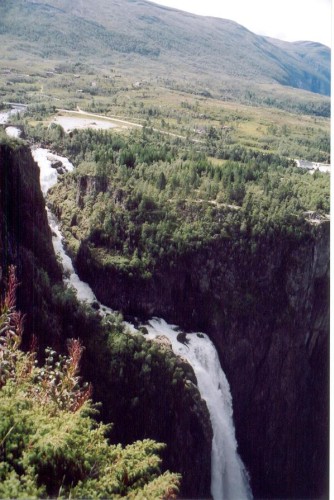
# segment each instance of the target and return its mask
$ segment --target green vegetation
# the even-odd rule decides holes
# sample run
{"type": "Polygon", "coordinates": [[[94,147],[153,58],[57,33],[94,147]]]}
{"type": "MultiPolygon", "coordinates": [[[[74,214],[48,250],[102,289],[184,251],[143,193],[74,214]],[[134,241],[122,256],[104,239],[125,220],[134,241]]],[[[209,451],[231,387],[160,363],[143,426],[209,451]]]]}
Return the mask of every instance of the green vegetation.
{"type": "Polygon", "coordinates": [[[171,261],[186,252],[204,246],[214,239],[238,239],[246,235],[255,238],[265,233],[303,233],[306,224],[304,212],[311,210],[324,214],[329,213],[329,175],[317,173],[313,175],[295,167],[293,162],[276,155],[236,146],[223,146],[219,137],[209,136],[206,144],[192,145],[143,129],[142,132],[134,131],[128,136],[103,132],[81,131],[61,139],[62,150],[79,164],[73,173],[66,175],[50,193],[49,200],[61,218],[70,249],[75,254],[82,239],[89,245],[91,259],[103,266],[121,268],[127,273],[148,277],[159,260],[167,258],[171,261]]]}
{"type": "MultiPolygon", "coordinates": [[[[98,0],[93,7],[87,4],[80,6],[60,0],[51,0],[40,2],[17,0],[7,0],[0,5],[1,30],[0,37],[6,69],[15,67],[18,60],[25,60],[28,53],[26,71],[17,75],[11,75],[10,82],[23,84],[26,94],[43,91],[34,78],[31,63],[39,65],[40,74],[46,70],[51,78],[57,68],[65,69],[70,67],[87,65],[100,70],[112,69],[127,75],[131,75],[132,83],[144,80],[164,83],[164,87],[181,89],[198,95],[240,100],[251,99],[255,102],[271,98],[262,91],[262,85],[288,86],[328,95],[330,91],[330,49],[319,44],[281,43],[253,34],[238,24],[229,21],[188,15],[145,2],[131,1],[131,9],[126,2],[120,3],[113,0],[98,0]]],[[[95,95],[96,88],[81,86],[80,90],[95,95]]],[[[300,102],[289,102],[295,109],[303,99],[296,99],[300,102]]],[[[285,99],[278,99],[277,103],[281,106],[285,99]]],[[[328,103],[328,99],[321,100],[328,103]]]]}
{"type": "MultiPolygon", "coordinates": [[[[262,336],[265,342],[278,330],[294,331],[298,322],[287,296],[291,278],[284,287],[281,277],[289,266],[301,268],[295,253],[320,236],[314,228],[329,213],[329,174],[311,174],[295,167],[294,158],[330,163],[330,49],[310,42],[287,43],[259,37],[232,22],[183,14],[142,0],[81,2],[58,0],[6,0],[0,4],[2,66],[0,72],[0,109],[8,109],[10,101],[29,104],[24,115],[11,116],[11,123],[23,125],[26,139],[68,156],[76,166],[74,173],[61,175],[58,184],[49,194],[48,202],[60,219],[67,246],[82,273],[92,270],[88,280],[100,293],[106,286],[106,277],[116,278],[106,299],[135,314],[156,309],[206,331],[218,331],[231,346],[231,363],[245,356],[256,369],[246,343],[239,348],[237,330],[251,334],[251,344],[262,336]],[[104,115],[118,126],[117,132],[74,131],[67,135],[54,121],[57,115],[85,118],[104,115]]],[[[19,351],[23,320],[14,308],[15,280],[0,307],[0,497],[173,498],[178,492],[180,476],[165,469],[182,471],[184,496],[209,496],[211,429],[206,407],[200,398],[191,366],[173,355],[168,346],[145,341],[145,327],[136,336],[128,332],[119,314],[104,316],[86,304],[79,304],[73,290],[62,285],[61,272],[52,256],[47,227],[34,227],[41,218],[37,211],[38,180],[31,181],[27,150],[22,149],[18,162],[21,170],[14,187],[21,188],[15,206],[4,197],[2,262],[17,260],[22,285],[17,297],[27,314],[25,348],[33,331],[38,334],[39,353],[19,351]],[[92,390],[78,378],[78,366],[82,354],[82,375],[94,385],[93,401],[102,401],[99,413],[90,399],[92,390]],[[69,354],[64,354],[66,340],[80,335],[80,341],[69,341],[69,354]],[[158,455],[165,449],[159,441],[167,444],[163,465],[158,455]]],[[[0,126],[0,142],[10,147],[4,165],[23,142],[8,138],[0,126]]],[[[318,280],[317,289],[326,290],[325,281],[318,280]]],[[[262,345],[252,353],[262,356],[262,345]]]]}
{"type": "Polygon", "coordinates": [[[19,349],[23,328],[23,317],[15,310],[15,294],[17,285],[13,267],[9,279],[8,290],[0,306],[1,345],[0,418],[0,494],[2,498],[69,498],[174,498],[178,491],[179,475],[167,473],[161,474],[159,453],[164,446],[147,439],[123,448],[119,445],[110,445],[105,437],[111,427],[96,422],[92,417],[96,411],[90,400],[91,387],[81,383],[77,373],[83,349],[78,340],[68,341],[69,356],[61,356],[51,349],[47,349],[44,366],[38,366],[34,351],[25,353],[19,349]]]}
{"type": "MultiPolygon", "coordinates": [[[[23,124],[28,129],[33,126],[35,130],[30,132],[36,139],[53,144],[56,138],[45,130],[49,126],[55,127],[56,111],[60,106],[69,107],[73,112],[58,112],[58,114],[75,118],[88,118],[92,121],[100,118],[95,114],[101,114],[119,128],[125,136],[130,125],[117,120],[121,119],[147,129],[159,130],[166,135],[176,134],[186,141],[196,142],[199,146],[208,143],[214,148],[214,154],[219,154],[215,149],[223,149],[229,146],[242,146],[246,148],[291,158],[300,158],[328,163],[330,154],[329,120],[323,117],[309,116],[299,113],[285,112],[249,101],[248,105],[211,98],[197,96],[185,91],[162,89],[153,83],[138,87],[127,85],[125,80],[110,80],[97,75],[91,76],[84,74],[77,80],[72,73],[66,74],[59,73],[42,85],[50,85],[48,91],[55,99],[39,93],[30,96],[33,102],[23,116],[13,117],[10,121],[23,124]],[[94,98],[89,94],[77,94],[76,90],[80,88],[80,78],[96,84],[94,88],[98,94],[94,98]],[[66,85],[68,92],[59,92],[55,87],[58,78],[66,85]],[[111,86],[112,81],[113,96],[109,98],[107,89],[111,86]],[[84,112],[73,111],[78,104],[84,112]],[[155,105],[158,99],[159,106],[155,105]]],[[[296,103],[296,95],[287,91],[284,95],[292,102],[296,103]]],[[[314,98],[304,101],[314,105],[314,98]]],[[[60,147],[55,142],[53,147],[60,147]]]]}

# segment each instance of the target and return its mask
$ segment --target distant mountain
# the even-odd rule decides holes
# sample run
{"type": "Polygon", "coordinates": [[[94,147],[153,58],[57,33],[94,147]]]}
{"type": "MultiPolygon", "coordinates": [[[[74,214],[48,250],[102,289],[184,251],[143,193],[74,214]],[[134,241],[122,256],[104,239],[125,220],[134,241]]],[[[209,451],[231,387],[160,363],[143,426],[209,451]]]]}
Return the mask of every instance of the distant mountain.
{"type": "Polygon", "coordinates": [[[56,60],[63,59],[107,66],[114,66],[136,74],[138,78],[149,77],[161,77],[201,84],[211,90],[230,85],[247,85],[247,81],[257,84],[280,84],[326,95],[330,94],[330,49],[323,45],[310,42],[289,43],[256,35],[235,22],[217,18],[200,16],[161,6],[142,0],[3,0],[0,5],[0,37],[2,61],[10,54],[14,57],[38,57],[56,60]]]}

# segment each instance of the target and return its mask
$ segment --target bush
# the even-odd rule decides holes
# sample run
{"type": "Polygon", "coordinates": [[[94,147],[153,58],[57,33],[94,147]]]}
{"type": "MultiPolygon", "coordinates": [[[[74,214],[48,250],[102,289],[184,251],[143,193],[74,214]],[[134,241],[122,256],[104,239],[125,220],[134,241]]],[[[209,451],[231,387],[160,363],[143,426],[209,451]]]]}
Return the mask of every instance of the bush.
{"type": "Polygon", "coordinates": [[[110,445],[105,436],[110,426],[98,423],[91,417],[97,411],[90,401],[91,387],[82,383],[78,375],[79,365],[83,348],[78,340],[68,341],[69,356],[60,356],[54,351],[48,348],[44,365],[39,367],[33,350],[25,353],[19,349],[23,331],[23,316],[15,310],[15,294],[17,286],[14,269],[10,269],[8,289],[0,305],[0,473],[0,498],[37,498],[41,497],[80,498],[175,498],[179,484],[179,475],[167,472],[160,476],[160,459],[158,455],[165,445],[149,440],[139,441],[124,448],[119,445],[110,445]]]}

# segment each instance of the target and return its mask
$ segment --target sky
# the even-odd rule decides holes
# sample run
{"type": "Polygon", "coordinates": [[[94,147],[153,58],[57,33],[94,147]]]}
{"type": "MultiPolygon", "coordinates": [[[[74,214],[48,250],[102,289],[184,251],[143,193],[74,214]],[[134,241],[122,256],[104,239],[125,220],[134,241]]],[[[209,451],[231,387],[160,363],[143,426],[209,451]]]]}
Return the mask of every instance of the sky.
{"type": "Polygon", "coordinates": [[[202,15],[213,16],[235,21],[257,34],[273,37],[288,41],[309,40],[319,42],[331,47],[332,17],[331,0],[149,0],[155,3],[202,15]]]}

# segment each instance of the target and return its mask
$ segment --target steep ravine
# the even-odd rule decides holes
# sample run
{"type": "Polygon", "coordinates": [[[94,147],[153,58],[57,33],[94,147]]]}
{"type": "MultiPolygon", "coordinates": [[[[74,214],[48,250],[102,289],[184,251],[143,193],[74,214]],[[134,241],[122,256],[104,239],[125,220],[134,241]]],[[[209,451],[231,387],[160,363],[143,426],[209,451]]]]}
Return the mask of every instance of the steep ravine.
{"type": "Polygon", "coordinates": [[[128,346],[123,349],[121,362],[127,367],[119,374],[119,353],[117,344],[113,351],[108,350],[105,335],[95,315],[87,317],[80,312],[77,304],[72,301],[66,303],[65,290],[61,288],[62,276],[52,245],[52,236],[48,223],[44,199],[40,188],[39,169],[31,155],[30,148],[24,145],[0,145],[0,257],[1,261],[0,285],[5,277],[8,265],[16,264],[20,285],[18,292],[18,306],[25,315],[25,348],[29,345],[32,332],[36,335],[41,354],[46,344],[63,350],[68,336],[80,336],[86,348],[82,369],[85,379],[93,381],[94,395],[97,401],[102,401],[101,415],[105,421],[114,423],[110,439],[126,444],[137,439],[152,438],[168,444],[164,456],[164,467],[181,473],[183,477],[181,494],[188,498],[206,498],[210,496],[212,430],[207,408],[195,384],[196,378],[189,364],[175,357],[169,347],[164,354],[159,350],[151,352],[146,341],[139,337],[133,341],[129,338],[128,346]],[[56,285],[64,297],[54,299],[52,285],[56,285]],[[148,375],[143,376],[149,356],[153,361],[148,375]],[[179,379],[173,380],[176,372],[179,379]]]}
{"type": "MultiPolygon", "coordinates": [[[[255,242],[245,237],[243,245],[234,245],[232,240],[217,240],[198,251],[184,255],[172,266],[162,261],[150,279],[129,278],[111,269],[103,269],[95,264],[86,241],[82,243],[75,262],[81,277],[90,283],[100,301],[130,314],[159,315],[186,328],[203,330],[209,333],[219,352],[221,364],[229,381],[233,399],[234,417],[240,454],[250,473],[253,493],[258,498],[318,498],[322,495],[326,496],[328,475],[328,370],[329,316],[329,223],[325,222],[315,226],[306,226],[303,237],[280,234],[260,238],[255,242]]],[[[48,228],[43,198],[38,186],[38,170],[31,158],[28,148],[0,146],[0,178],[1,264],[3,273],[8,263],[15,262],[21,275],[20,308],[33,314],[31,329],[51,336],[52,325],[40,324],[40,312],[47,297],[42,286],[46,278],[55,283],[62,278],[51,245],[51,234],[48,228]],[[32,296],[37,306],[35,311],[30,307],[32,296]],[[40,291],[34,284],[37,278],[40,291]]],[[[181,410],[173,434],[183,453],[182,438],[190,439],[193,434],[190,427],[183,433],[183,425],[201,429],[196,413],[184,424],[181,410]]],[[[208,462],[199,486],[193,476],[194,490],[208,491],[208,462]]],[[[196,475],[201,475],[202,449],[198,442],[196,475]]],[[[174,446],[172,461],[176,462],[180,454],[174,446]]],[[[153,421],[158,433],[162,423],[153,421]]],[[[186,467],[190,468],[194,457],[189,457],[186,467]]],[[[172,436],[166,425],[166,436],[172,436]]]]}
{"type": "Polygon", "coordinates": [[[254,241],[245,237],[242,246],[230,240],[217,240],[198,251],[183,255],[172,267],[166,260],[158,266],[150,279],[132,278],[114,269],[101,267],[95,263],[88,244],[83,241],[77,256],[76,265],[82,278],[89,282],[97,296],[103,303],[129,314],[161,316],[184,327],[208,332],[217,347],[223,368],[230,383],[233,400],[237,438],[241,455],[251,475],[253,492],[256,497],[316,498],[327,492],[328,448],[328,402],[329,284],[329,221],[316,226],[306,225],[303,236],[276,234],[271,237],[264,236],[254,241]]]}

